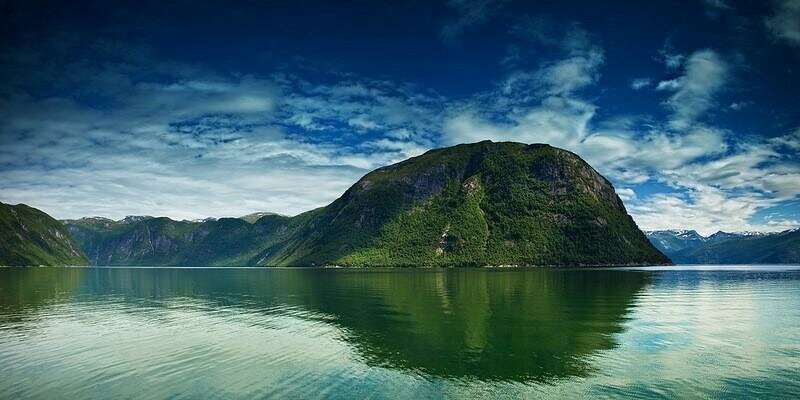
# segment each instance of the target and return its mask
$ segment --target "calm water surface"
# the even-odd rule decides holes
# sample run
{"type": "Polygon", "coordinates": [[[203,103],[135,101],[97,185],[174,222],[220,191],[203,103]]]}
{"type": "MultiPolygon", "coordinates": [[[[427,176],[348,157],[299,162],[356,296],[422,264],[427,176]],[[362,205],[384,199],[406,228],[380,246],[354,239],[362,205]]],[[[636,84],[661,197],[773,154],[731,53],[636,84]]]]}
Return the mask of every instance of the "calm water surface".
{"type": "Polygon", "coordinates": [[[800,392],[800,267],[673,267],[632,269],[562,270],[543,269],[391,270],[108,268],[0,268],[0,398],[356,398],[605,397],[798,398],[800,392]]]}

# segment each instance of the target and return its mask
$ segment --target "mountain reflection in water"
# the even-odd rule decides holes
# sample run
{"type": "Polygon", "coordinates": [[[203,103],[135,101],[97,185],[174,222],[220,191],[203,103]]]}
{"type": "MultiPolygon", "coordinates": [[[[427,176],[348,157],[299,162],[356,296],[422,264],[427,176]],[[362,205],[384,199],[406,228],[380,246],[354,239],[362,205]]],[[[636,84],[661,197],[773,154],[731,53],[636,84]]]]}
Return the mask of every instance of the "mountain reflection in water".
{"type": "Polygon", "coordinates": [[[0,398],[96,398],[119,397],[181,398],[259,398],[614,397],[620,395],[648,398],[671,397],[711,397],[733,393],[745,396],[786,395],[800,391],[796,360],[800,353],[800,272],[794,270],[705,271],[701,270],[425,269],[338,270],[334,269],[70,268],[0,268],[0,398]]]}
{"type": "Polygon", "coordinates": [[[150,308],[168,307],[169,299],[187,298],[201,302],[210,314],[222,307],[237,309],[266,316],[288,313],[334,324],[345,332],[343,338],[357,350],[369,365],[401,369],[443,377],[471,377],[490,380],[525,380],[546,381],[552,378],[586,374],[591,369],[584,356],[614,346],[613,334],[618,333],[635,296],[648,282],[648,274],[631,272],[543,270],[384,270],[366,271],[273,269],[181,269],[139,268],[57,269],[31,268],[6,271],[6,283],[0,299],[4,307],[3,324],[36,317],[36,310],[63,302],[115,300],[150,308]]]}

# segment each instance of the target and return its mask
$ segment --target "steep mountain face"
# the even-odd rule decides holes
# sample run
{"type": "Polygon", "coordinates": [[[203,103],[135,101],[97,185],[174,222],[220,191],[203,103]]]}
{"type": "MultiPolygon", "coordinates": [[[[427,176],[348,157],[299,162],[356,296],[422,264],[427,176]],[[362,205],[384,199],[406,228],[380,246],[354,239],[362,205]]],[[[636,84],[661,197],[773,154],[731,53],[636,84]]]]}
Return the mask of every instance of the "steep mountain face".
{"type": "Polygon", "coordinates": [[[266,214],[251,224],[241,219],[223,219],[203,222],[173,221],[166,218],[144,218],[118,222],[101,219],[67,220],[67,225],[93,264],[166,265],[261,265],[294,266],[327,265],[362,266],[567,265],[665,264],[670,261],[652,246],[627,213],[611,184],[575,154],[545,145],[527,145],[516,143],[493,143],[487,141],[437,150],[367,174],[330,205],[292,217],[266,214]]]}
{"type": "Polygon", "coordinates": [[[13,205],[0,203],[0,265],[11,266],[66,265],[87,265],[88,261],[61,222],[54,219],[42,211],[23,204],[13,205]]]}
{"type": "Polygon", "coordinates": [[[653,245],[665,254],[673,254],[683,250],[700,246],[705,243],[706,238],[702,236],[693,230],[661,230],[657,231],[650,231],[644,232],[653,245]]]}
{"type": "Polygon", "coordinates": [[[652,246],[627,213],[611,184],[575,154],[546,145],[527,145],[516,143],[494,143],[487,141],[431,151],[423,155],[369,173],[329,206],[299,216],[308,219],[289,239],[265,251],[263,260],[270,265],[312,265],[333,264],[351,266],[387,265],[394,266],[505,265],[571,265],[656,264],[669,263],[668,259],[652,246]]]}
{"type": "Polygon", "coordinates": [[[778,233],[747,232],[743,233],[718,232],[707,237],[687,238],[682,231],[654,231],[645,233],[653,244],[676,263],[685,264],[795,264],[800,263],[800,230],[790,230],[778,233]]]}
{"type": "Polygon", "coordinates": [[[254,265],[253,257],[276,240],[282,240],[292,223],[288,217],[268,215],[253,223],[237,218],[208,219],[200,222],[186,221],[175,221],[168,218],[138,217],[128,217],[118,222],[103,218],[87,218],[65,221],[66,226],[94,265],[183,265],[187,266],[244,265],[254,265]]]}

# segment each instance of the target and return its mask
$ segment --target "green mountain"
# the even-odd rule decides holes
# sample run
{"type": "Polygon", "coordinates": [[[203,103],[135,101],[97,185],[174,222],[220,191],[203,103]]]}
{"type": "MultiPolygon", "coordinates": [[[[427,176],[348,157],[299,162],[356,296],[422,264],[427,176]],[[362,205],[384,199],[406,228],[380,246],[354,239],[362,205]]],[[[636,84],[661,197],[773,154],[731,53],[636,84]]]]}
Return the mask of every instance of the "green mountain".
{"type": "Polygon", "coordinates": [[[119,221],[96,217],[64,221],[70,232],[88,257],[92,265],[178,265],[193,266],[255,265],[254,257],[267,246],[284,239],[286,230],[292,225],[290,218],[276,215],[264,216],[253,224],[238,218],[209,219],[201,222],[193,221],[176,221],[163,217],[128,217],[119,221]]]}
{"type": "Polygon", "coordinates": [[[260,265],[293,266],[328,265],[361,266],[566,265],[669,264],[668,259],[653,247],[628,214],[610,183],[575,154],[543,144],[497,143],[485,141],[435,150],[399,163],[378,169],[366,175],[330,205],[292,217],[266,215],[251,224],[241,219],[224,219],[201,222],[175,221],[165,218],[130,218],[119,222],[94,218],[66,222],[68,227],[93,264],[128,265],[260,265]]]}
{"type": "Polygon", "coordinates": [[[647,232],[647,236],[656,247],[671,258],[674,262],[683,264],[800,264],[800,230],[796,229],[777,233],[760,233],[756,232],[738,233],[718,232],[707,237],[703,237],[698,235],[689,237],[682,231],[659,231],[647,232]]]}
{"type": "Polygon", "coordinates": [[[72,238],[63,224],[41,211],[23,204],[13,205],[5,204],[0,202],[0,265],[10,266],[67,265],[87,265],[88,261],[72,238]]]}

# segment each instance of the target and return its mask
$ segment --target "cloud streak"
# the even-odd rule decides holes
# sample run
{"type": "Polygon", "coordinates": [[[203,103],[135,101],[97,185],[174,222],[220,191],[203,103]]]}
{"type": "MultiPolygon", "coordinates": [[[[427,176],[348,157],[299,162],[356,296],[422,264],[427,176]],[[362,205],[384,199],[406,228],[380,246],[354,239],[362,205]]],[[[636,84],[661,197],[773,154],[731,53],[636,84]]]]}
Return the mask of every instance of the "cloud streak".
{"type": "Polygon", "coordinates": [[[685,63],[685,73],[680,77],[673,80],[659,82],[657,89],[674,91],[673,95],[666,101],[667,106],[673,111],[673,118],[670,122],[675,129],[686,129],[714,105],[714,96],[723,89],[729,75],[729,67],[719,54],[712,50],[707,49],[694,52],[688,57],[685,63]]]}
{"type": "Polygon", "coordinates": [[[800,46],[800,0],[782,0],[773,2],[776,6],[773,13],[764,19],[764,24],[771,35],[776,39],[787,43],[794,46],[800,46]]]}
{"type": "Polygon", "coordinates": [[[441,39],[445,44],[452,45],[460,43],[462,35],[469,30],[475,28],[488,22],[500,9],[504,1],[492,0],[449,0],[447,3],[449,8],[454,12],[455,16],[447,21],[441,29],[440,34],[441,39]]]}

